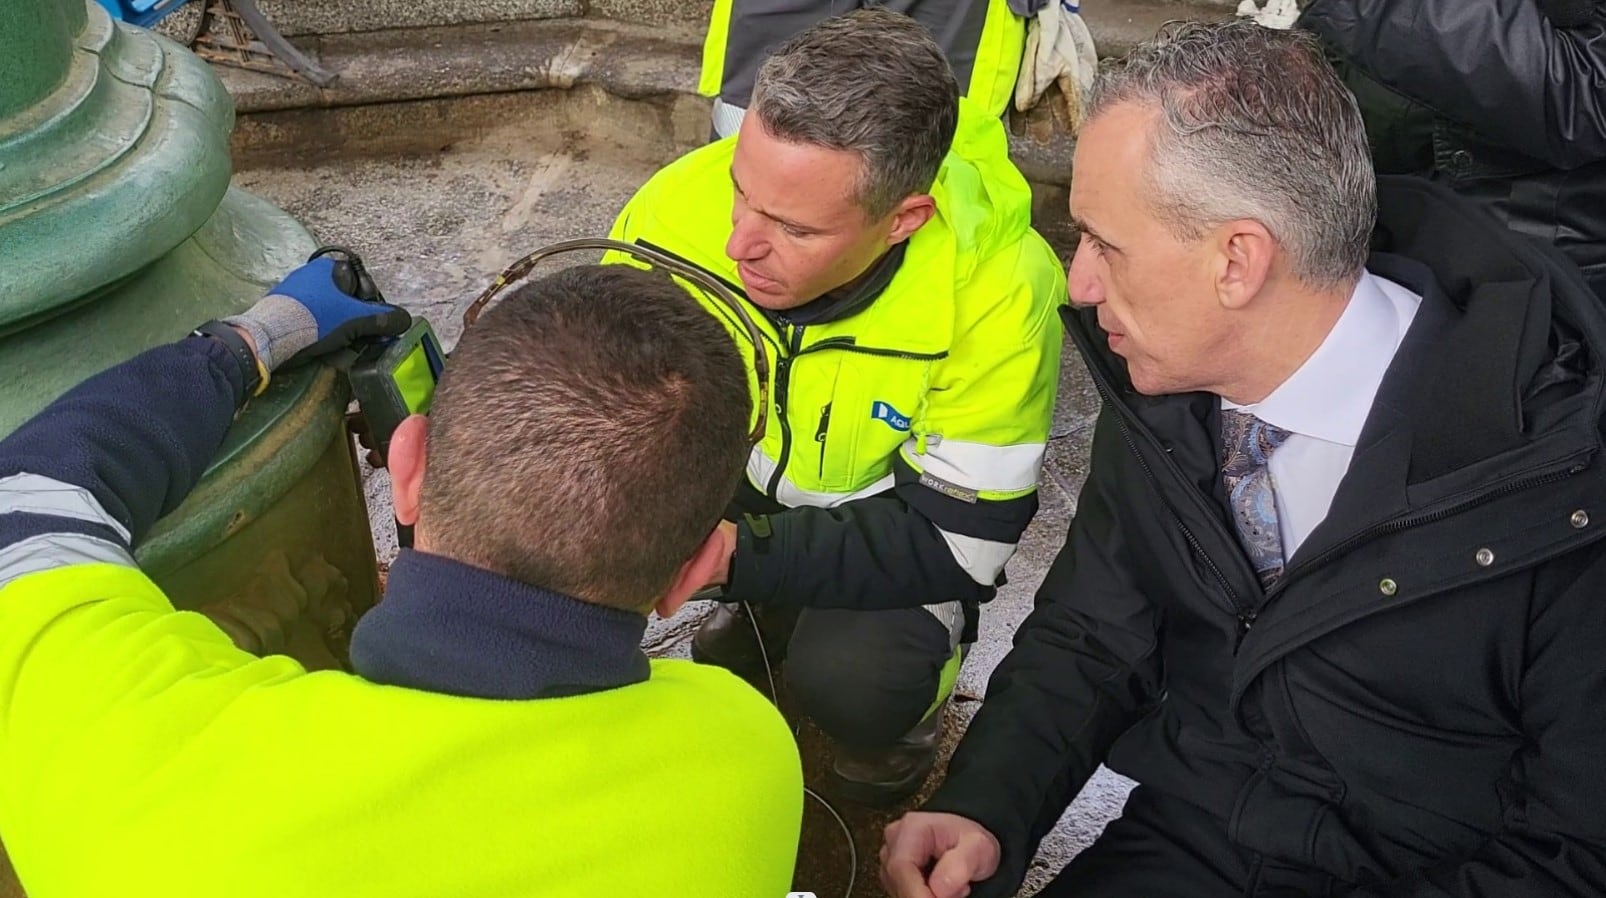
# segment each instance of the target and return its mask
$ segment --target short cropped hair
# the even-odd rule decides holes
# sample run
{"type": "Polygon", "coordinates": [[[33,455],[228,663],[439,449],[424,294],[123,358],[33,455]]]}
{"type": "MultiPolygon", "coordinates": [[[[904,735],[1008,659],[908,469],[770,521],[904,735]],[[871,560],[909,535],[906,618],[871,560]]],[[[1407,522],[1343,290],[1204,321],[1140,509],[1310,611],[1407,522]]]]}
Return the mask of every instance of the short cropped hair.
{"type": "Polygon", "coordinates": [[[1293,274],[1315,287],[1354,281],[1364,267],[1376,214],[1376,184],[1358,104],[1327,62],[1314,38],[1301,32],[1268,29],[1244,19],[1221,24],[1192,23],[1166,28],[1158,37],[1135,48],[1122,64],[1104,70],[1096,81],[1088,105],[1090,120],[1115,104],[1132,102],[1159,107],[1159,122],[1151,137],[1148,179],[1151,208],[1179,239],[1197,239],[1218,223],[1249,218],[1264,225],[1290,255],[1293,274]]]}
{"type": "Polygon", "coordinates": [[[863,160],[857,199],[869,219],[876,220],[890,213],[905,197],[929,191],[952,144],[957,124],[959,96],[957,81],[939,46],[923,26],[903,14],[868,8],[824,20],[781,45],[763,64],[757,74],[750,109],[769,133],[782,140],[853,152],[863,160]]]}
{"type": "Polygon", "coordinates": [[[521,286],[488,311],[461,338],[441,379],[432,410],[420,514],[431,550],[530,584],[603,605],[645,612],[668,590],[681,566],[714,528],[733,495],[749,451],[750,391],[741,357],[725,329],[666,274],[622,265],[576,266],[521,286]]]}

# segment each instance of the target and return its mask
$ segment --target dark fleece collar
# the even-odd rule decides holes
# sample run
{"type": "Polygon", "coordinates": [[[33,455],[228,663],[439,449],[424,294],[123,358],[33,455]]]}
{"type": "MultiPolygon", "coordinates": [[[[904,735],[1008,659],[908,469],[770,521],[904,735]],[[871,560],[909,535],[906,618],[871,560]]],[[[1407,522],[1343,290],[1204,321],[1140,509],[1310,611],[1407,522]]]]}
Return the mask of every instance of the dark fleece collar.
{"type": "Polygon", "coordinates": [[[648,680],[651,668],[639,645],[646,628],[646,616],[586,602],[519,582],[485,570],[426,553],[404,550],[392,565],[384,600],[360,620],[351,639],[351,663],[358,674],[373,682],[459,696],[511,700],[563,697],[601,691],[648,680]]]}
{"type": "Polygon", "coordinates": [[[862,311],[884,292],[901,267],[907,247],[907,241],[902,241],[890,248],[862,274],[849,283],[797,308],[773,315],[782,322],[798,326],[811,326],[845,319],[862,311]]]}

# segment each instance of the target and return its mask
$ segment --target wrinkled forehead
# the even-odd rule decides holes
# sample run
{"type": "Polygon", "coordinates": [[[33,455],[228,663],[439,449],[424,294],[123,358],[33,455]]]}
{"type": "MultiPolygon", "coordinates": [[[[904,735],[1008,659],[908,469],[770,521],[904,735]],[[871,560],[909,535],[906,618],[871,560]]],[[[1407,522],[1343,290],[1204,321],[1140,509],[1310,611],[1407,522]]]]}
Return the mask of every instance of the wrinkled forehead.
{"type": "Polygon", "coordinates": [[[1105,108],[1085,123],[1079,133],[1073,159],[1070,203],[1072,214],[1078,216],[1105,216],[1138,211],[1135,207],[1145,205],[1152,133],[1159,113],[1157,109],[1132,103],[1120,103],[1105,108]]]}
{"type": "Polygon", "coordinates": [[[731,170],[734,187],[752,208],[771,217],[803,221],[819,226],[861,219],[862,211],[858,201],[865,163],[859,154],[804,142],[784,140],[769,133],[754,115],[745,120],[738,135],[731,170]]]}

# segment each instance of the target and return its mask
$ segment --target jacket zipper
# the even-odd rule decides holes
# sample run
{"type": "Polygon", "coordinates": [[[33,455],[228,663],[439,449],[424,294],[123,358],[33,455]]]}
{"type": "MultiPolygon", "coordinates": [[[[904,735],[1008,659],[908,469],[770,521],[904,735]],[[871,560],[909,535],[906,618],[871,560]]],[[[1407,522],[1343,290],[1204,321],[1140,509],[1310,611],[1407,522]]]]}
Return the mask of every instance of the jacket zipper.
{"type": "Polygon", "coordinates": [[[1293,574],[1310,570],[1327,563],[1358,545],[1375,538],[1434,523],[1516,492],[1563,481],[1585,470],[1589,465],[1584,461],[1573,461],[1566,468],[1547,471],[1519,480],[1508,482],[1454,504],[1427,512],[1386,521],[1352,535],[1315,556],[1288,569],[1281,580],[1268,591],[1268,599],[1280,594],[1293,574]]]}
{"type": "Polygon", "coordinates": [[[804,330],[804,326],[792,326],[787,349],[776,361],[774,401],[781,430],[781,444],[776,465],[766,489],[769,498],[779,502],[778,493],[780,482],[788,463],[791,449],[792,435],[787,412],[787,403],[791,365],[799,352],[804,330]]]}
{"type": "Polygon", "coordinates": [[[1090,363],[1087,367],[1093,375],[1095,384],[1103,400],[1116,409],[1115,421],[1127,448],[1136,459],[1145,476],[1191,548],[1225,593],[1238,623],[1237,633],[1233,650],[1235,655],[1244,637],[1253,626],[1258,612],[1253,606],[1245,603],[1225,574],[1209,554],[1166,497],[1157,476],[1137,446],[1131,428],[1126,419],[1127,412],[1123,403],[1115,399],[1109,384],[1097,365],[1090,363]]]}
{"type": "MultiPolygon", "coordinates": [[[[833,349],[868,355],[919,361],[934,361],[946,358],[949,352],[920,353],[875,347],[860,347],[853,336],[829,338],[803,349],[801,345],[804,326],[793,326],[787,347],[779,353],[776,362],[774,401],[781,429],[781,446],[776,466],[766,487],[768,497],[778,502],[778,489],[789,460],[792,436],[786,408],[789,389],[790,368],[797,356],[805,353],[833,349]]],[[[637,238],[636,244],[665,254],[716,279],[744,299],[751,301],[740,287],[686,258],[652,242],[637,238]]],[[[823,473],[825,433],[829,411],[829,404],[824,412],[816,438],[821,444],[821,477],[823,473]]]]}
{"type": "MultiPolygon", "coordinates": [[[[802,341],[804,326],[793,326],[786,353],[777,359],[775,393],[777,410],[781,425],[782,443],[776,466],[767,487],[769,497],[778,501],[778,486],[789,461],[791,445],[791,432],[786,410],[786,399],[789,389],[789,376],[792,364],[802,355],[831,350],[914,361],[936,361],[948,357],[948,351],[925,353],[875,347],[859,346],[853,336],[831,337],[803,348],[802,341]]],[[[831,405],[827,403],[822,411],[815,436],[820,448],[819,476],[823,477],[823,471],[831,405]]]]}
{"type": "Polygon", "coordinates": [[[1252,606],[1245,604],[1225,574],[1215,562],[1180,516],[1165,498],[1157,477],[1137,446],[1124,416],[1117,403],[1116,423],[1125,443],[1138,462],[1145,476],[1149,481],[1189,545],[1227,595],[1238,623],[1238,631],[1234,646],[1234,655],[1244,637],[1252,627],[1257,617],[1257,610],[1252,606]]]}
{"type": "Polygon", "coordinates": [[[814,440],[819,444],[819,476],[823,481],[823,472],[829,423],[832,404],[828,402],[822,410],[814,440]]]}
{"type": "Polygon", "coordinates": [[[1366,541],[1415,527],[1427,525],[1516,492],[1562,481],[1585,470],[1588,465],[1586,461],[1575,461],[1564,469],[1552,470],[1503,484],[1450,506],[1381,523],[1354,534],[1317,555],[1288,569],[1266,594],[1261,606],[1245,605],[1224,573],[1209,555],[1160,490],[1157,478],[1148,462],[1138,450],[1126,418],[1127,412],[1124,403],[1116,400],[1105,376],[1096,363],[1087,365],[1102,399],[1117,410],[1115,420],[1128,449],[1134,456],[1188,543],[1226,593],[1237,611],[1238,633],[1233,652],[1236,656],[1245,636],[1253,628],[1261,609],[1282,593],[1295,574],[1309,571],[1330,561],[1366,541]]]}
{"type": "Polygon", "coordinates": [[[914,361],[935,361],[947,358],[949,354],[947,351],[924,353],[876,347],[860,346],[852,336],[831,337],[813,344],[801,352],[811,353],[826,350],[837,350],[872,356],[895,358],[914,361]]]}

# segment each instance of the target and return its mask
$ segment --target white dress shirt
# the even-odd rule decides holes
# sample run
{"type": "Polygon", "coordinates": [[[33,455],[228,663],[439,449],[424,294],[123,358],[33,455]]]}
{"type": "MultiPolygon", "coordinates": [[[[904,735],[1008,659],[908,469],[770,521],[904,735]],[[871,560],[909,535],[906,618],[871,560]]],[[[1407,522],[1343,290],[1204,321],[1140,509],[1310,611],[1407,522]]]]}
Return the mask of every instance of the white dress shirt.
{"type": "Polygon", "coordinates": [[[1284,559],[1292,559],[1298,548],[1326,516],[1337,489],[1346,471],[1380,384],[1419,307],[1421,297],[1399,285],[1365,271],[1356,285],[1346,309],[1323,342],[1296,372],[1259,403],[1241,406],[1221,399],[1223,409],[1240,409],[1290,433],[1285,442],[1273,452],[1268,466],[1274,491],[1284,559]]]}

